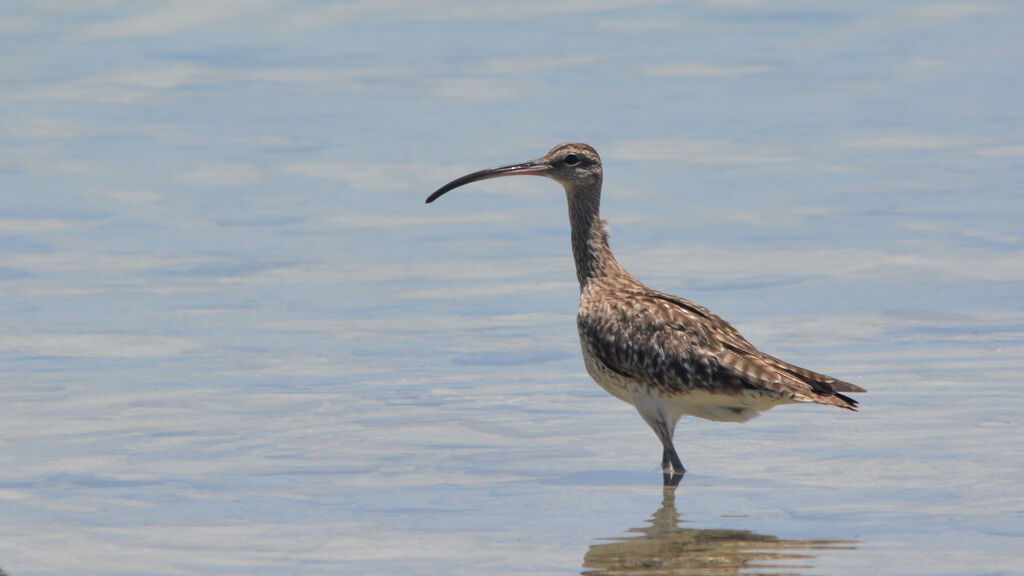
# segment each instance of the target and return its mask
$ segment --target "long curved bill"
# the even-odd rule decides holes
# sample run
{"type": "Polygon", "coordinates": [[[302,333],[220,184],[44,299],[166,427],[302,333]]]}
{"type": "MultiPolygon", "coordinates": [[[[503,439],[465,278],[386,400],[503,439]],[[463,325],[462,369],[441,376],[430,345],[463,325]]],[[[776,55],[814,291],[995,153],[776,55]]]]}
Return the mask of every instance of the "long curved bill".
{"type": "Polygon", "coordinates": [[[425,201],[429,204],[449,191],[467,184],[481,180],[514,175],[543,175],[553,167],[541,159],[526,162],[482,170],[458,178],[443,186],[429,196],[425,201]]]}

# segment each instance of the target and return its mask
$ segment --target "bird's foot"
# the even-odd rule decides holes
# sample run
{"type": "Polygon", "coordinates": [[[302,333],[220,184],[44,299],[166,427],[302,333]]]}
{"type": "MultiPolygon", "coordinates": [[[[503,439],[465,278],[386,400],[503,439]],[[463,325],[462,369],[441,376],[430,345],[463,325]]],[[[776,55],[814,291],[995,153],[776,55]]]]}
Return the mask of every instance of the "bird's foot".
{"type": "Polygon", "coordinates": [[[663,478],[664,486],[672,489],[676,488],[683,478],[685,470],[677,472],[673,470],[669,471],[663,471],[663,478]]]}

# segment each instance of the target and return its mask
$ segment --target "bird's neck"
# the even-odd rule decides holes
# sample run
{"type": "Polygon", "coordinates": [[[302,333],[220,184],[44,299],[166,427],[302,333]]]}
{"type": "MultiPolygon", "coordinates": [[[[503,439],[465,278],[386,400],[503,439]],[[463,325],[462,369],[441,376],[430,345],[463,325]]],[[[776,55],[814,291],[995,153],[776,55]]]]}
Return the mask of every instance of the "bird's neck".
{"type": "Polygon", "coordinates": [[[615,277],[633,278],[616,260],[610,249],[604,221],[599,217],[600,189],[599,185],[594,189],[572,190],[568,193],[572,248],[578,280],[582,292],[590,280],[615,277]]]}

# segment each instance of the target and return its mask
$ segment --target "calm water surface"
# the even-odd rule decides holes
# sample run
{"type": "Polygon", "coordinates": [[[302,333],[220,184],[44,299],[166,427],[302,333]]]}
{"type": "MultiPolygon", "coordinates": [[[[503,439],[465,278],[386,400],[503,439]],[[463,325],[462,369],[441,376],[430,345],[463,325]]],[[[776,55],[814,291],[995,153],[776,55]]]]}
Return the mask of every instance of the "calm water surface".
{"type": "Polygon", "coordinates": [[[807,2],[533,2],[500,8],[472,3],[169,2],[159,5],[91,1],[15,3],[0,8],[0,565],[10,575],[406,574],[1024,574],[1024,387],[1024,159],[1022,9],[1016,2],[862,3],[847,6],[807,2]],[[543,178],[490,181],[455,191],[430,207],[422,202],[435,187],[471,170],[532,158],[565,140],[587,141],[603,154],[606,170],[604,207],[618,259],[647,284],[708,304],[767,352],[868,387],[857,415],[817,406],[785,406],[744,425],[681,421],[676,442],[689,472],[675,495],[661,490],[658,441],[632,409],[602,392],[583,371],[574,323],[576,292],[562,190],[543,178]]]}

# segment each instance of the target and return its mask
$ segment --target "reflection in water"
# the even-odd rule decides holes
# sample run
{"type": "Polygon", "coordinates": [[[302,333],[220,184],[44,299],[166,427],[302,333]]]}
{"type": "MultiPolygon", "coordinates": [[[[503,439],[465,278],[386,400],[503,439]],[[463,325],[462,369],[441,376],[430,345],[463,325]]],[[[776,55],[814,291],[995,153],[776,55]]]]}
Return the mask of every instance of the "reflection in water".
{"type": "Polygon", "coordinates": [[[634,528],[628,531],[639,535],[619,538],[610,538],[608,543],[593,544],[584,557],[583,566],[585,575],[627,575],[631,574],[686,575],[723,575],[738,574],[743,570],[755,570],[759,575],[780,574],[809,568],[817,550],[855,549],[856,541],[820,540],[785,540],[744,530],[679,528],[679,514],[675,508],[675,490],[666,486],[661,508],[655,512],[648,527],[634,528]]]}

